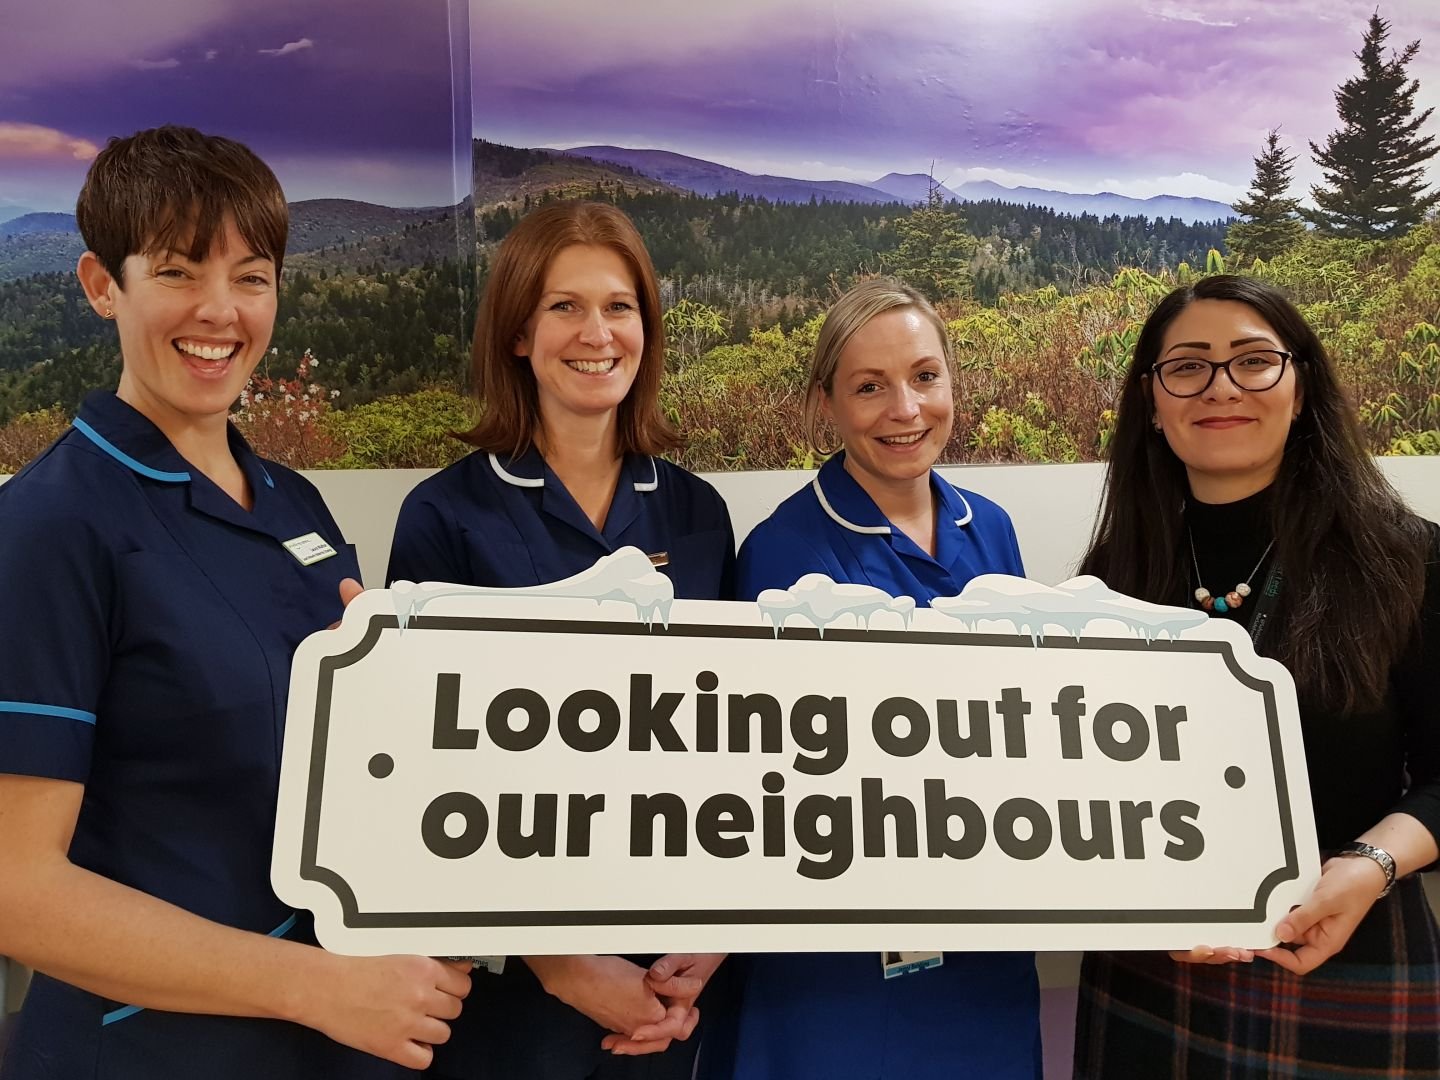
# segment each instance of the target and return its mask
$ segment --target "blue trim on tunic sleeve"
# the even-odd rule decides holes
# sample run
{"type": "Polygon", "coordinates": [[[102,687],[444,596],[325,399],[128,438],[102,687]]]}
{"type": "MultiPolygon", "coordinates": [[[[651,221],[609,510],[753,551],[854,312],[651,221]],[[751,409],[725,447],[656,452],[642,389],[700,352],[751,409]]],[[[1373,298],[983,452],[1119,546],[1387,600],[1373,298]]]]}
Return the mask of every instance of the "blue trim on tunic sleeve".
{"type": "Polygon", "coordinates": [[[168,472],[157,470],[145,465],[122,451],[106,439],[85,421],[77,417],[72,422],[74,427],[83,435],[108,455],[139,474],[155,480],[167,482],[188,482],[192,479],[188,472],[168,472]]]}
{"type": "Polygon", "coordinates": [[[96,714],[87,711],[57,706],[15,701],[0,701],[0,713],[14,713],[57,717],[75,720],[93,725],[97,722],[96,714]]]}
{"type": "MultiPolygon", "coordinates": [[[[128,1018],[144,1010],[144,1007],[131,1005],[118,1008],[103,1015],[101,1021],[102,1026],[107,1026],[111,1024],[128,1018]]],[[[282,938],[296,925],[299,913],[293,912],[286,920],[266,935],[272,938],[282,938]]]]}

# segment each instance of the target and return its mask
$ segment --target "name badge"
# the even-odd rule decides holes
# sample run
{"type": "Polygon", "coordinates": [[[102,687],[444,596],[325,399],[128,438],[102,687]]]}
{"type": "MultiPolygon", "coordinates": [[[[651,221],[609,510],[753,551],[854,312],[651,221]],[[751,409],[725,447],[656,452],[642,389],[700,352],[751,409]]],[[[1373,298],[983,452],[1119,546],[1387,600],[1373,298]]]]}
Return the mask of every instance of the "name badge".
{"type": "Polygon", "coordinates": [[[888,979],[942,965],[943,961],[943,952],[896,951],[881,952],[883,976],[888,979]]]}
{"type": "Polygon", "coordinates": [[[295,538],[282,542],[287,551],[303,566],[308,566],[337,555],[337,551],[321,536],[315,531],[295,538]]]}

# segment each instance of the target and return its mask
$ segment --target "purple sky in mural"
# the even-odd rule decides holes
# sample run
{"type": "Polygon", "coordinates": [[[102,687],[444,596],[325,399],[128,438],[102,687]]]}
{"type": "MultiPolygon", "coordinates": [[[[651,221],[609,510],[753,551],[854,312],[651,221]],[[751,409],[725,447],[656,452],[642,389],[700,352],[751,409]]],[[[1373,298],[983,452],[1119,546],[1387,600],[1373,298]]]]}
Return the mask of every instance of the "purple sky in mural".
{"type": "Polygon", "coordinates": [[[183,0],[38,0],[12,5],[0,21],[0,202],[41,210],[71,210],[89,159],[107,137],[166,122],[184,123],[246,141],[275,168],[291,199],[343,196],[396,205],[436,205],[456,202],[451,149],[453,124],[447,0],[183,0]]]}
{"type": "MultiPolygon", "coordinates": [[[[474,125],[480,136],[517,145],[562,147],[599,142],[675,150],[746,169],[813,178],[872,180],[889,171],[934,171],[943,180],[990,179],[1078,191],[1108,190],[1144,197],[1163,192],[1228,200],[1244,192],[1266,129],[1279,125],[1283,140],[1299,151],[1296,178],[1305,184],[1319,179],[1306,146],[1335,128],[1333,89],[1359,69],[1354,58],[1375,0],[894,0],[732,0],[722,5],[659,4],[650,0],[609,0],[603,12],[577,0],[472,0],[474,125]]],[[[1381,0],[1380,13],[1392,23],[1391,47],[1421,38],[1422,49],[1410,72],[1421,80],[1419,107],[1440,104],[1440,5],[1430,0],[1381,0]]],[[[1426,130],[1440,133],[1440,112],[1426,130]]]]}

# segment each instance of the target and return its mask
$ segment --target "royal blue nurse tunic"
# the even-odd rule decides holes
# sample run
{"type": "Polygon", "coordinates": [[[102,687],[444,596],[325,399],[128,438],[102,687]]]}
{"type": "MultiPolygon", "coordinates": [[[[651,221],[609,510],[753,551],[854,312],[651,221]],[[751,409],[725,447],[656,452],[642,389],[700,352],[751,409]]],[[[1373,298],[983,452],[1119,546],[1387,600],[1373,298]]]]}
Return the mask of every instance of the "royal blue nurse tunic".
{"type": "MultiPolygon", "coordinates": [[[[739,1010],[716,1029],[702,1049],[701,1077],[723,1080],[1039,1080],[1041,1069],[1037,982],[1032,953],[946,953],[942,966],[885,980],[878,952],[820,954],[763,954],[743,958],[739,1010]]],[[[825,464],[813,482],[785,501],[744,540],[737,564],[737,596],[749,600],[766,588],[787,588],[807,573],[823,573],[840,582],[868,584],[926,605],[935,597],[958,594],[971,578],[984,573],[1024,574],[1016,536],[1006,512],[982,496],[955,488],[934,472],[930,480],[937,499],[936,556],[929,555],[892,525],[847,471],[842,453],[825,464]]]]}
{"type": "MultiPolygon", "coordinates": [[[[498,587],[542,585],[578,574],[618,547],[633,546],[652,556],[672,580],[677,598],[731,599],[735,561],[733,532],[726,504],[710,484],[672,463],[645,455],[627,454],[603,529],[597,529],[534,447],[515,457],[476,451],[421,483],[407,496],[399,515],[386,580],[439,581],[498,587]]],[[[606,1031],[583,1014],[547,994],[522,960],[513,957],[499,976],[477,970],[465,1013],[452,1027],[451,1042],[437,1048],[431,1076],[452,1080],[579,1080],[597,1075],[665,1080],[689,1080],[695,1050],[704,1028],[660,1055],[618,1059],[599,1048],[606,1031]]],[[[713,1000],[724,974],[701,1001],[713,1000]]],[[[657,957],[629,957],[644,967],[657,957]]]]}
{"type": "MultiPolygon", "coordinates": [[[[257,458],[232,426],[229,445],[250,484],[255,504],[249,513],[185,460],[151,422],[108,391],[88,396],[72,428],[0,490],[0,772],[79,782],[86,788],[69,854],[74,864],[227,926],[313,943],[308,917],[285,906],[270,888],[270,861],[291,657],[301,639],[340,617],[340,579],[359,576],[356,559],[314,487],[294,472],[257,458]],[[304,567],[282,543],[316,532],[337,554],[304,567]]],[[[2,1080],[153,1080],[163,1077],[239,1080],[328,1077],[389,1078],[413,1074],[292,1023],[142,1010],[37,974],[0,1063],[2,1080]]]]}

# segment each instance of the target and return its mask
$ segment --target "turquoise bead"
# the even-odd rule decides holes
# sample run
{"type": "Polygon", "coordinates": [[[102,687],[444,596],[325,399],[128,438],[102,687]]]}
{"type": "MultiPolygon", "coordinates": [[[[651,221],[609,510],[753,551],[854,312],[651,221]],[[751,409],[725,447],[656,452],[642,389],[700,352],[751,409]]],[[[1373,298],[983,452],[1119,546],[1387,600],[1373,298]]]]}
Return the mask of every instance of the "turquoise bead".
{"type": "Polygon", "coordinates": [[[1223,614],[1229,610],[1229,606],[1223,597],[1216,597],[1214,600],[1214,609],[1215,611],[1223,614]]]}

